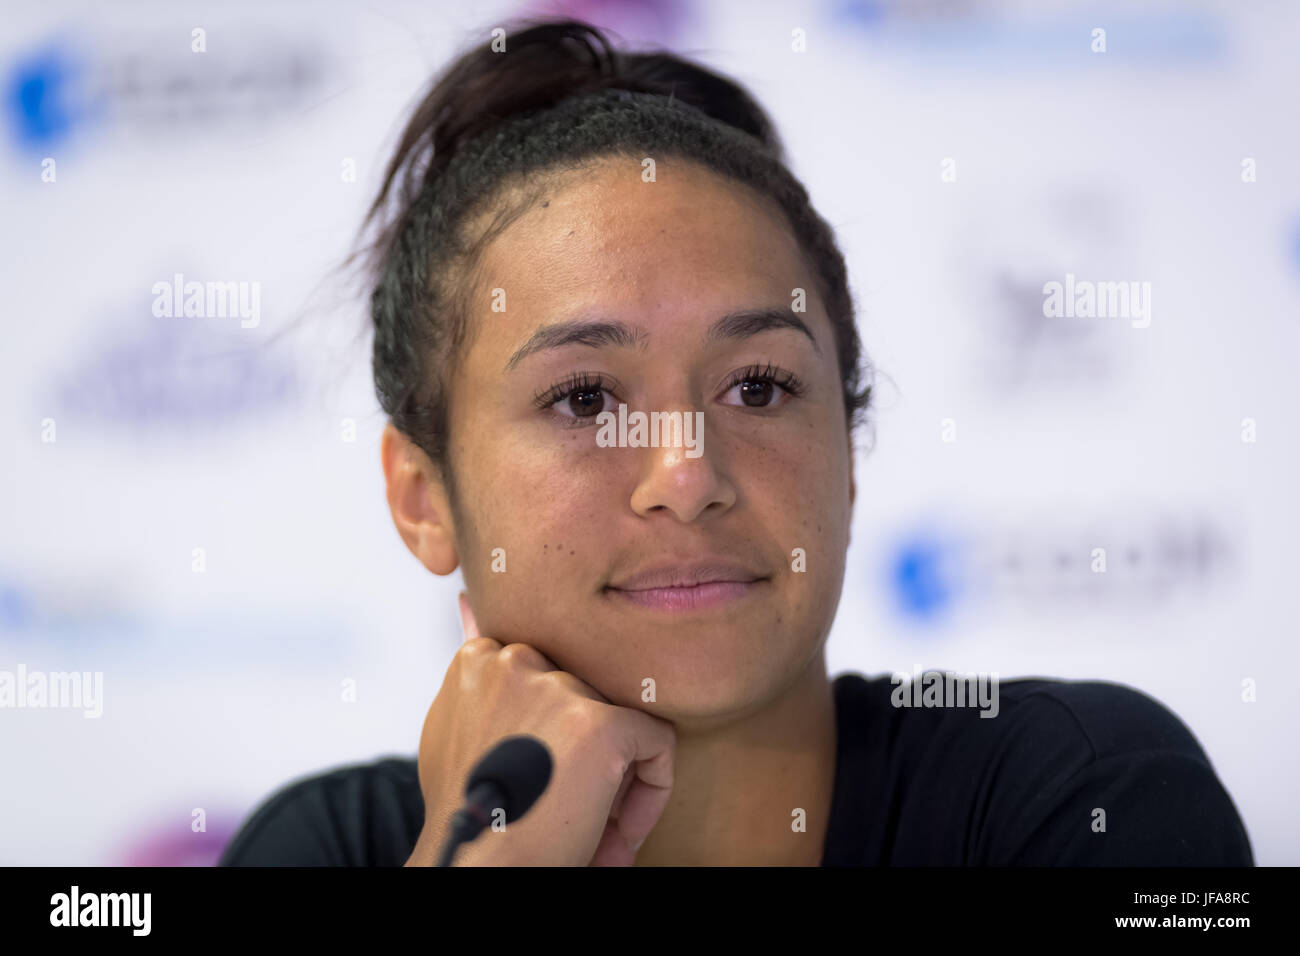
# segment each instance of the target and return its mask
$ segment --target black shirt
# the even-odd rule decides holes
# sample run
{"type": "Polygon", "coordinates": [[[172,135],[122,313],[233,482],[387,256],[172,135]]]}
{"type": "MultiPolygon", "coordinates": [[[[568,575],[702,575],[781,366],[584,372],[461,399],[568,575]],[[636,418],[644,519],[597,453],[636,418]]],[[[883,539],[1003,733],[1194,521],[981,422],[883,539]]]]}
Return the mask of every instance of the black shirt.
{"type": "MultiPolygon", "coordinates": [[[[895,707],[890,701],[898,686],[886,675],[870,678],[847,672],[834,680],[838,742],[835,784],[822,865],[1088,865],[1111,866],[1254,865],[1251,847],[1237,810],[1191,731],[1167,708],[1134,689],[1105,682],[1022,679],[1000,684],[998,716],[981,718],[978,707],[895,707]]],[[[219,865],[401,866],[411,854],[425,818],[415,758],[386,757],[369,763],[349,765],[288,784],[258,807],[223,852],[219,865]]]]}

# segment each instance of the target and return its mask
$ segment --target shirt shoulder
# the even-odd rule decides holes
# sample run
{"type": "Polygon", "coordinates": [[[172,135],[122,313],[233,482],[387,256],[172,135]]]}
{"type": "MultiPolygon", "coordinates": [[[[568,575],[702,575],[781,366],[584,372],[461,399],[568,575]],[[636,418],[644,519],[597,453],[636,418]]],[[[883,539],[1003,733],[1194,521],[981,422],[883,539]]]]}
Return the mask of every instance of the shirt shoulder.
{"type": "Polygon", "coordinates": [[[350,764],[287,783],[257,806],[222,853],[218,866],[402,866],[410,856],[423,823],[423,804],[415,759],[391,756],[364,763],[350,764]]]}
{"type": "Polygon", "coordinates": [[[1249,840],[1237,810],[1192,731],[1167,707],[1135,688],[1111,682],[1029,678],[1000,683],[989,707],[897,707],[897,683],[889,677],[849,676],[866,739],[857,759],[876,762],[882,783],[871,791],[871,799],[889,822],[877,835],[875,851],[888,862],[964,865],[1254,865],[1249,840]]]}
{"type": "Polygon", "coordinates": [[[1032,865],[1251,866],[1253,855],[1242,818],[1199,741],[1183,721],[1166,706],[1135,688],[1109,682],[1029,680],[1012,682],[1007,696],[1019,718],[1008,740],[1017,745],[1012,764],[1019,783],[1009,787],[999,809],[1008,823],[1004,840],[987,839],[987,852],[994,861],[1032,865]],[[1035,764],[1037,754],[1046,754],[1045,766],[1035,764]],[[1048,733],[1060,735],[1055,745],[1046,737],[1048,733]]]}

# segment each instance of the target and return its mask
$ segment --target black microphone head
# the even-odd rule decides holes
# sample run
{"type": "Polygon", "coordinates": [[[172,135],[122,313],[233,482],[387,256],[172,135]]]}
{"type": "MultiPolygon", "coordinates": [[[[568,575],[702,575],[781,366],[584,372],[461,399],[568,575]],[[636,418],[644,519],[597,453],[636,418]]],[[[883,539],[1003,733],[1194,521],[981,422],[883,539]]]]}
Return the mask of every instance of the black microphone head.
{"type": "Polygon", "coordinates": [[[534,736],[519,735],[503,739],[480,760],[469,776],[466,786],[466,795],[484,783],[495,785],[500,791],[507,823],[517,820],[531,807],[547,786],[552,772],[552,759],[548,748],[534,736]]]}

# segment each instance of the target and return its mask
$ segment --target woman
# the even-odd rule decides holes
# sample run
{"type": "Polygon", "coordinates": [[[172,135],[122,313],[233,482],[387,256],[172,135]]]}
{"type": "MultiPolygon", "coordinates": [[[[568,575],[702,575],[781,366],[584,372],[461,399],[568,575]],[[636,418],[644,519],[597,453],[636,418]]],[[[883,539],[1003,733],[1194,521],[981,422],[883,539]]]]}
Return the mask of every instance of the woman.
{"type": "Polygon", "coordinates": [[[461,57],[438,81],[411,118],[375,205],[374,370],[377,394],[390,420],[381,444],[389,505],[402,540],[433,574],[463,570],[465,643],[453,659],[425,722],[417,761],[390,759],[297,781],[260,807],[222,857],[225,864],[429,865],[437,860],[472,766],[500,739],[525,732],[547,744],[555,765],[550,785],[525,816],[460,848],[457,865],[1252,864],[1251,849],[1237,812],[1194,737],[1172,713],[1139,692],[1107,683],[1024,680],[1001,685],[994,714],[960,707],[901,707],[889,677],[827,676],[823,649],[841,594],[854,493],[852,433],[870,399],[843,259],[830,230],[784,165],[779,142],[764,111],[735,83],[669,54],[618,54],[593,27],[568,20],[534,27],[461,57]]]}

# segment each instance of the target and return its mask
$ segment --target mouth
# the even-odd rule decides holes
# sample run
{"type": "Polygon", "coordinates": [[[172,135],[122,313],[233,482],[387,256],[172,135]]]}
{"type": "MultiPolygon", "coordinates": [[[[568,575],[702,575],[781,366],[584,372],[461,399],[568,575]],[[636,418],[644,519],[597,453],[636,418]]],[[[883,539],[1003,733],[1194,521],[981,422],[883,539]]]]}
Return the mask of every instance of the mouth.
{"type": "Polygon", "coordinates": [[[733,603],[749,596],[760,587],[766,584],[766,578],[748,582],[712,582],[686,587],[675,587],[628,590],[607,587],[606,592],[619,599],[644,607],[662,611],[675,612],[703,610],[733,603]]]}
{"type": "Polygon", "coordinates": [[[619,580],[619,584],[607,586],[604,592],[615,599],[645,608],[667,612],[683,612],[709,609],[731,604],[753,595],[768,584],[769,578],[749,569],[727,564],[712,563],[656,567],[619,580]]]}

